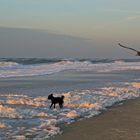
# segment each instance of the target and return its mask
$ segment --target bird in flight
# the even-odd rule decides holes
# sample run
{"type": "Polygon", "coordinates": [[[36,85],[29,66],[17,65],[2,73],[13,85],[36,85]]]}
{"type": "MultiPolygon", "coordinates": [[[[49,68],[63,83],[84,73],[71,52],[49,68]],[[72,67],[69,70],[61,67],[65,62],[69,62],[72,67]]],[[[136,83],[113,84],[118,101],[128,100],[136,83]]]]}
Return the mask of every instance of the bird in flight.
{"type": "Polygon", "coordinates": [[[119,43],[117,44],[122,47],[136,52],[136,56],[140,56],[140,51],[138,51],[132,48],[128,47],[125,46],[119,43]]]}

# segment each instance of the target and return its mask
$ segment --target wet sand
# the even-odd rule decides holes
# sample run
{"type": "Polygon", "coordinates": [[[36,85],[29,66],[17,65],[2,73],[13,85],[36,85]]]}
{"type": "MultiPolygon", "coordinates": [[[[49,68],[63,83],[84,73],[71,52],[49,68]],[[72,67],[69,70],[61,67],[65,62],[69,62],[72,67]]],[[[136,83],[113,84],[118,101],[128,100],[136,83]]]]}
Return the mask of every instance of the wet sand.
{"type": "Polygon", "coordinates": [[[140,97],[139,99],[131,100],[130,100],[123,102],[123,105],[116,106],[109,108],[109,109],[98,116],[97,116],[70,124],[69,125],[67,124],[61,126],[62,131],[63,129],[63,134],[55,136],[55,137],[49,139],[52,140],[140,140],[140,97]]]}

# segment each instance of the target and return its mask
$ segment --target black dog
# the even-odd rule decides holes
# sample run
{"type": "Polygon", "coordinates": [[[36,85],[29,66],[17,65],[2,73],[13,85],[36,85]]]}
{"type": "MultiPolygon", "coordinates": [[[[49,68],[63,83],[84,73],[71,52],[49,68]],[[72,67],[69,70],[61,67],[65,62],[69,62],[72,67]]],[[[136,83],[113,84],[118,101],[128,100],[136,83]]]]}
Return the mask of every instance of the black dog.
{"type": "Polygon", "coordinates": [[[48,100],[52,100],[50,101],[52,102],[50,108],[51,108],[53,104],[55,109],[55,104],[57,104],[58,103],[60,108],[64,108],[63,107],[64,100],[63,102],[64,96],[58,97],[54,97],[53,94],[51,94],[48,96],[48,100]]]}

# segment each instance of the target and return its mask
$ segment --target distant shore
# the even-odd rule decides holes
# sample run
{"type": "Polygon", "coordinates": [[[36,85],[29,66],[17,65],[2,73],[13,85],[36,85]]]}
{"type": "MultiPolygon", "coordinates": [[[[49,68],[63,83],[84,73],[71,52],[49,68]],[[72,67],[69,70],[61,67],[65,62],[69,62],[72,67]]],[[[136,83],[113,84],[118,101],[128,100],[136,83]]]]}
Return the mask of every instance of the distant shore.
{"type": "Polygon", "coordinates": [[[69,124],[62,125],[61,128],[63,130],[63,134],[55,136],[55,137],[48,139],[51,140],[98,140],[140,140],[140,98],[137,99],[131,100],[130,100],[123,102],[123,105],[115,106],[110,108],[106,111],[102,113],[103,114],[91,118],[76,122],[73,123],[68,125],[69,124]]]}

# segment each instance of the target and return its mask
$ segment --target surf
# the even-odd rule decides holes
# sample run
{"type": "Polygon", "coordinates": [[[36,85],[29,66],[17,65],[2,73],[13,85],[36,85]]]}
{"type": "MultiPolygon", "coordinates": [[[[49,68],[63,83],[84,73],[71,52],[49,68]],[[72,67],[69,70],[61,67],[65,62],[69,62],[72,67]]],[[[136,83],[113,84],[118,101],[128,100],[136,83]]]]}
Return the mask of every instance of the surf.
{"type": "Polygon", "coordinates": [[[14,77],[29,76],[33,76],[46,75],[53,74],[64,71],[82,71],[84,72],[89,71],[101,73],[106,72],[120,71],[131,70],[140,70],[140,61],[137,60],[136,62],[134,61],[117,60],[113,60],[109,62],[106,60],[99,61],[99,60],[93,62],[93,59],[92,61],[88,60],[62,60],[64,59],[57,60],[59,59],[52,61],[54,60],[43,60],[41,63],[41,60],[32,60],[33,62],[31,63],[31,59],[28,60],[29,63],[23,64],[23,59],[22,61],[17,63],[18,60],[17,58],[17,61],[0,61],[0,78],[14,77]],[[34,62],[36,61],[37,63],[34,62]]]}

